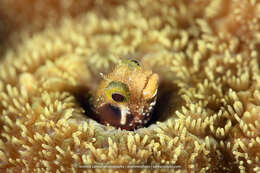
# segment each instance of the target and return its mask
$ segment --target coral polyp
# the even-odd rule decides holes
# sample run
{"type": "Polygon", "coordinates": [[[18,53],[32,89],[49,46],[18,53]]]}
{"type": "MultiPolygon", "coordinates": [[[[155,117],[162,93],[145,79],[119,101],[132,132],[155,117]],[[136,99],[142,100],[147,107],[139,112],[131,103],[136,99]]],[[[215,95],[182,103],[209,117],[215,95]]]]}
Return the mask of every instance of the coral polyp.
{"type": "MultiPolygon", "coordinates": [[[[77,172],[92,171],[109,172],[105,169],[87,170],[82,167],[93,164],[126,165],[177,165],[176,172],[246,172],[250,173],[259,172],[260,148],[260,91],[259,49],[260,33],[259,12],[260,2],[256,0],[248,1],[201,0],[193,1],[184,0],[174,1],[170,0],[86,1],[60,0],[46,1],[44,6],[42,0],[19,0],[1,0],[0,5],[0,26],[10,28],[0,30],[5,37],[1,37],[0,66],[0,171],[5,172],[77,172]],[[136,58],[139,63],[131,62],[125,64],[130,68],[136,68],[140,65],[144,70],[150,70],[161,78],[157,93],[155,85],[157,77],[153,77],[151,81],[147,80],[147,87],[140,87],[144,98],[153,97],[153,92],[157,94],[157,104],[154,110],[155,119],[151,119],[151,124],[133,131],[107,126],[94,120],[90,109],[83,101],[97,89],[101,80],[100,73],[106,74],[113,71],[112,67],[123,58],[136,58]]],[[[109,100],[124,103],[130,99],[131,88],[122,80],[112,80],[117,83],[109,83],[104,87],[109,100]]],[[[109,171],[128,172],[149,172],[150,169],[110,169],[109,171]]],[[[167,172],[167,169],[156,169],[155,172],[167,172]]]]}

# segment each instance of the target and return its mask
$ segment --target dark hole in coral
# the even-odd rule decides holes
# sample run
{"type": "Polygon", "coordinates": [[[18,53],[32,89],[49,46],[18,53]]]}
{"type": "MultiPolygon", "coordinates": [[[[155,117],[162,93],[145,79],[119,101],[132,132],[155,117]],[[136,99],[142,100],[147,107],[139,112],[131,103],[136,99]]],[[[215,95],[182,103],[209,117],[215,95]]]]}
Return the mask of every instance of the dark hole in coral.
{"type": "Polygon", "coordinates": [[[113,93],[112,95],[112,99],[117,102],[123,102],[125,99],[126,98],[122,95],[117,93],[113,93]]]}
{"type": "Polygon", "coordinates": [[[76,99],[79,105],[85,110],[85,114],[89,117],[97,121],[98,121],[97,117],[94,111],[93,112],[93,108],[91,104],[91,97],[90,88],[87,88],[84,86],[78,88],[76,93],[75,94],[76,99]],[[86,93],[87,94],[82,94],[82,93],[86,93]]]}
{"type": "Polygon", "coordinates": [[[169,81],[164,81],[159,84],[158,92],[157,101],[153,111],[152,114],[150,121],[147,123],[146,127],[150,126],[150,125],[154,124],[158,121],[162,122],[165,121],[172,116],[173,112],[177,110],[182,104],[182,100],[178,94],[178,87],[173,83],[169,81]]]}
{"type": "MultiPolygon", "coordinates": [[[[146,127],[156,123],[158,121],[162,122],[166,120],[173,115],[173,112],[179,108],[182,104],[182,100],[178,94],[178,88],[176,85],[169,81],[164,81],[159,84],[158,92],[157,101],[151,116],[151,118],[145,126],[146,127]]],[[[78,88],[78,92],[76,95],[77,100],[79,104],[83,107],[87,116],[101,123],[100,120],[93,110],[91,103],[91,95],[89,89],[83,88],[79,89],[78,88]],[[82,95],[82,93],[87,93],[86,95],[82,95]]],[[[108,115],[113,115],[113,116],[121,114],[120,113],[120,111],[116,108],[112,107],[106,107],[107,112],[112,112],[108,115]]],[[[132,115],[128,115],[128,120],[130,120],[132,115]]],[[[121,100],[121,98],[118,99],[121,100]]]]}

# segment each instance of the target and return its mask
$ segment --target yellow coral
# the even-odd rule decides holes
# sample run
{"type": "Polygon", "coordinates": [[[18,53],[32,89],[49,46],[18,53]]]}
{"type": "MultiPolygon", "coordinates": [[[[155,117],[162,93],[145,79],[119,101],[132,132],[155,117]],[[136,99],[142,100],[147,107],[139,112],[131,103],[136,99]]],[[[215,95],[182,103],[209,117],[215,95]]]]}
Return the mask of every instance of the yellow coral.
{"type": "MultiPolygon", "coordinates": [[[[116,164],[174,164],[181,167],[174,171],[185,172],[260,172],[260,92],[259,49],[260,33],[259,12],[260,2],[256,0],[228,1],[221,0],[207,1],[178,1],[164,0],[158,1],[150,0],[138,1],[134,0],[124,1],[94,1],[90,4],[79,1],[77,5],[63,1],[50,1],[39,11],[40,1],[35,1],[32,15],[27,9],[31,5],[29,0],[24,0],[18,4],[5,0],[0,2],[2,16],[8,16],[16,20],[5,19],[11,29],[10,35],[3,44],[4,51],[1,55],[0,76],[0,169],[7,172],[74,172],[87,170],[79,166],[101,163],[116,164]],[[157,109],[155,114],[158,118],[156,122],[145,128],[141,128],[135,131],[126,131],[102,125],[91,119],[87,109],[83,108],[79,96],[87,94],[97,85],[100,72],[108,72],[110,68],[120,57],[134,57],[140,59],[143,65],[159,74],[162,80],[157,109]],[[48,9],[52,9],[54,17],[60,24],[55,24],[48,19],[42,19],[48,9]],[[41,26],[33,29],[29,26],[41,26]],[[14,28],[17,24],[20,29],[14,28]],[[81,10],[76,10],[81,6],[81,10]]],[[[134,171],[149,172],[149,169],[118,169],[119,172],[134,171]]],[[[103,173],[106,169],[96,169],[103,173]]],[[[156,169],[160,172],[168,169],[156,169]]]]}

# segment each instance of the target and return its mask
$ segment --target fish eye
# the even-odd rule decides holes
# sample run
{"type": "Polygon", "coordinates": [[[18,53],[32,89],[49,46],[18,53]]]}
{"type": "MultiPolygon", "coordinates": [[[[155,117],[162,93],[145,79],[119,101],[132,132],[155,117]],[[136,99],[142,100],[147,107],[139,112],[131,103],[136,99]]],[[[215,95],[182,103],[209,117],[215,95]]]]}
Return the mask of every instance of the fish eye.
{"type": "Polygon", "coordinates": [[[140,66],[140,64],[137,60],[133,59],[129,61],[131,61],[132,62],[139,66],[140,66]]]}
{"type": "Polygon", "coordinates": [[[123,64],[128,66],[130,70],[131,69],[133,70],[139,68],[140,68],[140,64],[137,60],[133,59],[129,59],[131,60],[122,60],[122,62],[123,64]]]}
{"type": "Polygon", "coordinates": [[[113,81],[109,83],[105,89],[105,94],[106,98],[110,100],[110,101],[119,102],[117,103],[124,102],[128,101],[128,100],[130,96],[130,94],[129,89],[127,85],[121,82],[117,81],[113,81]]]}
{"type": "Polygon", "coordinates": [[[125,99],[126,98],[122,95],[118,93],[113,93],[112,95],[112,99],[117,102],[123,102],[125,99]]]}

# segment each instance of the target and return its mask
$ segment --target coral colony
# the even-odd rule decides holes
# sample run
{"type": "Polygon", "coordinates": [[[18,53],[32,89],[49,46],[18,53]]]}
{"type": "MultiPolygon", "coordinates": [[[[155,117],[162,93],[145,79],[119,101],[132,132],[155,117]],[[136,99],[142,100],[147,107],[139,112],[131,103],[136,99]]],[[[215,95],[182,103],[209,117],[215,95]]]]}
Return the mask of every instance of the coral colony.
{"type": "Polygon", "coordinates": [[[260,21],[260,2],[252,0],[198,0],[194,1],[180,0],[132,0],[124,1],[106,0],[102,1],[74,0],[33,0],[0,0],[0,7],[0,127],[0,172],[109,172],[150,172],[145,168],[109,168],[87,169],[89,165],[173,165],[179,168],[153,170],[159,172],[223,172],[255,173],[260,172],[260,73],[259,65],[260,21]],[[147,123],[154,113],[157,119],[147,123]],[[89,107],[84,105],[90,94],[89,107]],[[104,74],[101,80],[100,73],[104,74]]]}

